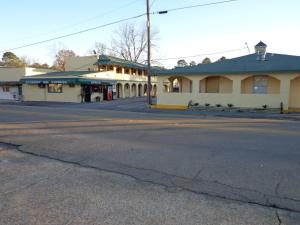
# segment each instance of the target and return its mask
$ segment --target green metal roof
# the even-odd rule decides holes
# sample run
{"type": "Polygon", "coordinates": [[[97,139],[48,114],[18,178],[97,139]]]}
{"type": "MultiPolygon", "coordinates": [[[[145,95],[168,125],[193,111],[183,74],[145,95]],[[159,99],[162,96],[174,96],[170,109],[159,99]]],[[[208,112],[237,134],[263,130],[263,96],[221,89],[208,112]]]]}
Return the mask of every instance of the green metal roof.
{"type": "Polygon", "coordinates": [[[251,54],[235,58],[217,62],[209,64],[202,64],[195,66],[177,67],[173,69],[170,69],[155,71],[155,75],[193,75],[228,74],[238,74],[261,73],[271,73],[296,72],[300,72],[300,56],[296,56],[279,54],[275,54],[267,53],[264,61],[257,60],[257,54],[251,54]]]}
{"type": "Polygon", "coordinates": [[[94,64],[99,65],[119,65],[125,67],[137,69],[146,69],[147,67],[147,65],[131,61],[130,61],[115,57],[106,55],[100,55],[98,61],[94,64]]]}
{"type": "Polygon", "coordinates": [[[95,71],[67,71],[65,72],[56,72],[43,74],[29,77],[27,77],[20,79],[21,84],[22,83],[29,84],[41,84],[39,83],[46,84],[52,84],[56,83],[65,84],[96,84],[111,85],[116,83],[116,81],[114,80],[108,80],[92,78],[84,77],[80,77],[83,75],[95,73],[98,73],[95,71]]]}
{"type": "Polygon", "coordinates": [[[48,77],[56,77],[73,76],[77,77],[88,74],[97,73],[97,71],[59,71],[57,72],[52,72],[38,75],[32,76],[29,77],[31,78],[48,77]]]}

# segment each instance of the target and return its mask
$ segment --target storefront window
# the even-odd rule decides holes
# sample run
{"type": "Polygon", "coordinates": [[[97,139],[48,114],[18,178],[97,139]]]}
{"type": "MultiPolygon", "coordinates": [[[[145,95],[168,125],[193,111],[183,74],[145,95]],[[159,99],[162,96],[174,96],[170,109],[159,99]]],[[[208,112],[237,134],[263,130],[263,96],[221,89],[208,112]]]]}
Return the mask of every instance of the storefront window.
{"type": "Polygon", "coordinates": [[[266,76],[256,76],[254,77],[253,86],[253,93],[256,94],[267,94],[267,82],[268,80],[266,76]]]}
{"type": "Polygon", "coordinates": [[[4,86],[3,88],[2,86],[3,92],[9,92],[10,90],[10,88],[6,86],[4,86]]]}
{"type": "Polygon", "coordinates": [[[63,85],[61,84],[49,84],[48,87],[48,93],[62,93],[63,91],[63,85]]]}

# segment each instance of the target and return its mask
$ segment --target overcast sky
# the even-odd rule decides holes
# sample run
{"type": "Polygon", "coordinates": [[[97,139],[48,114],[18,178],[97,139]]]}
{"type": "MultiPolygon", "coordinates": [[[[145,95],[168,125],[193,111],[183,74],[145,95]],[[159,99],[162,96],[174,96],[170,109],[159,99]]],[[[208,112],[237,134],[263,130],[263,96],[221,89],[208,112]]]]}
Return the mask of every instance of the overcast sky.
{"type": "MultiPolygon", "coordinates": [[[[247,42],[253,54],[253,46],[261,40],[268,45],[267,52],[300,55],[300,12],[300,0],[242,0],[234,2],[171,12],[163,15],[152,15],[151,20],[153,28],[159,30],[158,50],[154,53],[153,58],[168,58],[204,54],[244,48],[247,42]]],[[[49,1],[31,0],[22,1],[18,0],[1,1],[1,9],[0,18],[1,22],[0,51],[74,32],[136,15],[145,12],[146,8],[145,4],[146,0],[75,0],[71,1],[65,0],[53,0],[49,1]]],[[[110,45],[110,41],[120,24],[118,24],[78,35],[34,46],[12,51],[19,56],[26,55],[41,63],[52,64],[56,51],[63,47],[74,50],[78,55],[86,55],[88,51],[96,41],[110,45]]],[[[153,0],[152,11],[163,10],[192,5],[213,2],[219,0],[153,0]]],[[[244,49],[239,51],[208,55],[214,61],[224,55],[228,58],[248,54],[248,50],[244,49]]],[[[177,59],[160,61],[166,66],[170,67],[176,64],[177,59]]],[[[193,60],[200,63],[205,56],[200,56],[193,58],[185,58],[188,62],[193,60]]],[[[136,25],[144,25],[146,17],[135,20],[136,25]]]]}

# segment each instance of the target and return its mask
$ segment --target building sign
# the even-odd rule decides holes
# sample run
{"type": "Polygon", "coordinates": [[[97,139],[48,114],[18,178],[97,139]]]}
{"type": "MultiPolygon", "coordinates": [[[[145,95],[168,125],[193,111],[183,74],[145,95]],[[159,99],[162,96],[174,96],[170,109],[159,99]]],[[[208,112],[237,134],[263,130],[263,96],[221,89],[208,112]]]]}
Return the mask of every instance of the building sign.
{"type": "Polygon", "coordinates": [[[24,82],[26,84],[40,84],[40,83],[44,84],[48,84],[49,82],[48,81],[34,80],[24,80],[26,81],[22,81],[22,84],[24,82]]]}
{"type": "Polygon", "coordinates": [[[54,80],[49,82],[52,84],[67,84],[72,83],[74,82],[70,82],[63,80],[54,80]]]}
{"type": "Polygon", "coordinates": [[[73,80],[54,80],[48,79],[50,80],[38,79],[25,79],[20,81],[23,83],[28,84],[72,84],[76,83],[76,80],[72,79],[73,80]]]}

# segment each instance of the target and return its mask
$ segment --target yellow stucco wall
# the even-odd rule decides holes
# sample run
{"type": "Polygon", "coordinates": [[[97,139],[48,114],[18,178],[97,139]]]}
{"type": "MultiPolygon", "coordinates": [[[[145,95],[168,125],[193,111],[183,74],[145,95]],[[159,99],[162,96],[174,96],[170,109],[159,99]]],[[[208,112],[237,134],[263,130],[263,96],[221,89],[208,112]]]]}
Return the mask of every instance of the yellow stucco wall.
{"type": "Polygon", "coordinates": [[[11,68],[1,67],[0,70],[0,81],[3,82],[9,81],[10,82],[16,82],[20,80],[25,74],[25,67],[15,68],[11,68]]]}
{"type": "Polygon", "coordinates": [[[206,78],[206,83],[205,87],[206,85],[205,93],[218,93],[219,91],[220,81],[219,77],[210,77],[206,78]]]}
{"type": "Polygon", "coordinates": [[[225,106],[228,104],[232,104],[237,107],[261,108],[265,104],[272,108],[279,108],[281,101],[285,109],[288,109],[289,103],[297,105],[298,103],[299,96],[296,92],[290,96],[290,80],[300,75],[298,74],[281,74],[274,73],[270,74],[265,74],[277,79],[270,79],[268,88],[269,94],[252,94],[252,78],[249,76],[254,76],[253,74],[237,75],[225,75],[223,76],[233,81],[231,82],[225,81],[227,90],[232,89],[232,93],[199,93],[200,86],[203,88],[202,82],[198,82],[207,76],[200,75],[182,75],[193,81],[193,93],[168,93],[163,91],[163,80],[167,80],[169,76],[158,76],[158,87],[157,104],[162,105],[188,105],[189,101],[197,102],[201,105],[208,103],[212,105],[221,104],[225,106]],[[248,76],[249,78],[245,80],[248,76]],[[244,80],[244,82],[240,81],[244,80]]]}
{"type": "Polygon", "coordinates": [[[39,88],[38,85],[34,85],[24,84],[22,85],[23,99],[25,101],[45,101],[46,97],[46,93],[47,89],[45,88],[39,88]]]}
{"type": "Polygon", "coordinates": [[[267,88],[268,94],[279,94],[280,92],[280,80],[276,79],[272,77],[268,77],[268,90],[267,88]]]}
{"type": "Polygon", "coordinates": [[[293,108],[300,108],[300,77],[297,78],[292,80],[291,82],[291,86],[290,103],[290,107],[293,108]]]}
{"type": "Polygon", "coordinates": [[[206,89],[206,79],[203,79],[199,81],[199,93],[202,93],[200,92],[205,93],[206,89]]]}
{"type": "Polygon", "coordinates": [[[200,88],[199,92],[206,93],[216,93],[220,92],[221,93],[230,93],[232,92],[232,88],[233,82],[229,79],[225,77],[207,77],[201,80],[200,81],[200,88]]]}
{"type": "Polygon", "coordinates": [[[220,77],[220,88],[219,86],[220,93],[232,93],[232,87],[233,83],[230,79],[222,77],[220,77]]]}
{"type": "Polygon", "coordinates": [[[180,82],[182,87],[181,86],[182,90],[180,91],[184,92],[188,92],[187,93],[192,91],[191,84],[192,81],[188,79],[184,78],[182,78],[180,82]]]}
{"type": "Polygon", "coordinates": [[[95,66],[93,64],[97,62],[98,58],[99,57],[95,55],[93,56],[83,56],[69,57],[65,57],[65,70],[68,71],[82,71],[95,70],[95,66]]]}
{"type": "Polygon", "coordinates": [[[55,71],[54,70],[46,69],[42,69],[26,67],[0,67],[0,82],[19,82],[20,79],[24,76],[32,76],[46,73],[51,72],[55,71]]]}
{"type": "Polygon", "coordinates": [[[246,94],[251,94],[253,91],[253,78],[252,76],[247,78],[243,80],[242,79],[241,88],[241,93],[246,94]]]}
{"type": "Polygon", "coordinates": [[[81,98],[80,96],[81,90],[81,86],[79,85],[75,85],[75,87],[69,87],[69,85],[63,85],[63,93],[48,93],[48,85],[45,86],[45,88],[39,88],[38,85],[27,84],[23,84],[23,100],[26,101],[44,101],[65,102],[81,102],[81,98]]]}

